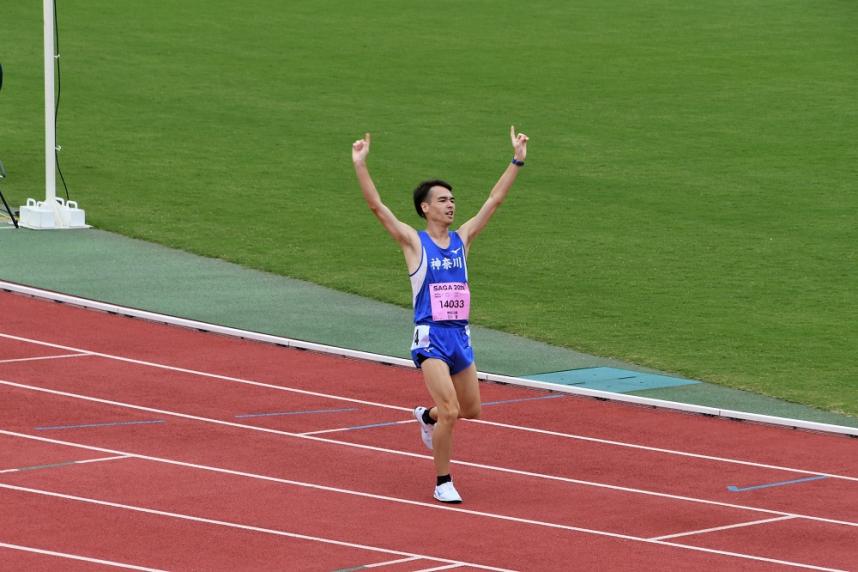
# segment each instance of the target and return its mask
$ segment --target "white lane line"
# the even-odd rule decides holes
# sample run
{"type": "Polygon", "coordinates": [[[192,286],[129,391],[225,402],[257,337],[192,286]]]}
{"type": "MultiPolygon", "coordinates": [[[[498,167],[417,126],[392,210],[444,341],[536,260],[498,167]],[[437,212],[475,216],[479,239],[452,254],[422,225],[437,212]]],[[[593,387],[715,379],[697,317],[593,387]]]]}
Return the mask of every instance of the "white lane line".
{"type": "MultiPolygon", "coordinates": [[[[427,455],[324,438],[316,436],[307,436],[274,429],[207,418],[97,398],[66,392],[0,380],[0,384],[45,393],[155,413],[219,425],[290,437],[295,437],[312,441],[421,459],[432,460],[431,456],[427,455]]],[[[858,522],[843,521],[807,515],[797,514],[749,506],[658,492],[576,479],[458,460],[451,460],[452,464],[493,471],[607,489],[703,504],[783,516],[794,516],[810,520],[858,527],[858,522]]],[[[0,434],[14,434],[6,431],[0,430],[0,434]]]]}
{"type": "Polygon", "coordinates": [[[78,496],[39,489],[18,486],[0,483],[0,489],[5,489],[97,505],[194,522],[215,525],[292,538],[351,548],[355,548],[417,559],[426,559],[458,565],[465,565],[482,569],[503,572],[513,572],[506,569],[426,555],[337,540],[274,529],[266,528],[172,512],[78,496]]]}
{"type": "Polygon", "coordinates": [[[93,563],[120,568],[149,572],[166,572],[160,569],[149,568],[123,563],[81,556],[73,554],[53,551],[20,545],[0,542],[0,547],[16,550],[35,553],[57,557],[93,563]]]}
{"type": "Polygon", "coordinates": [[[362,565],[361,568],[373,568],[391,565],[413,561],[422,559],[417,557],[410,557],[406,558],[388,561],[362,565]]]}
{"type": "Polygon", "coordinates": [[[342,401],[377,407],[411,412],[412,408],[396,406],[382,403],[362,400],[329,394],[276,385],[236,377],[228,376],[147,361],[71,347],[8,334],[0,333],[0,337],[50,347],[80,352],[86,355],[94,356],[112,360],[198,376],[271,389],[293,393],[342,401]]]}
{"type": "Polygon", "coordinates": [[[797,517],[789,516],[784,516],[775,518],[759,520],[717,527],[666,535],[650,538],[653,540],[664,540],[719,531],[724,530],[746,527],[775,522],[793,519],[797,517]]]}
{"type": "Polygon", "coordinates": [[[391,422],[387,422],[338,428],[306,432],[295,434],[299,436],[310,436],[333,433],[365,429],[376,427],[382,427],[412,423],[417,423],[416,419],[408,419],[406,420],[391,422]]]}
{"type": "Polygon", "coordinates": [[[102,458],[77,461],[76,464],[84,464],[103,461],[116,460],[131,458],[131,455],[119,455],[115,456],[102,458]]]}
{"type": "Polygon", "coordinates": [[[59,359],[79,357],[84,357],[92,355],[87,353],[75,353],[71,354],[67,354],[44,356],[0,360],[0,364],[4,364],[22,362],[59,359]]]}
{"type": "Polygon", "coordinates": [[[858,477],[808,470],[723,457],[707,455],[657,447],[591,437],[536,428],[518,426],[502,423],[485,421],[479,420],[464,420],[467,422],[484,424],[507,429],[511,429],[540,434],[564,438],[634,449],[698,459],[747,466],[757,468],[769,469],[816,476],[822,475],[831,478],[858,482],[858,477]]]}
{"type": "MultiPolygon", "coordinates": [[[[479,419],[477,420],[463,420],[466,422],[509,429],[590,442],[699,459],[810,475],[823,475],[830,478],[854,481],[858,482],[858,477],[849,476],[742,460],[649,446],[528,427],[489,421],[479,419]]],[[[141,365],[225,381],[244,384],[276,390],[389,409],[411,412],[412,408],[349,398],[341,396],[281,386],[234,377],[194,370],[87,350],[8,334],[0,333],[0,337],[51,347],[84,353],[108,359],[141,365]]]]}
{"type": "MultiPolygon", "coordinates": [[[[676,548],[692,551],[809,569],[842,572],[838,570],[802,563],[768,558],[746,554],[650,539],[553,523],[429,503],[335,488],[240,472],[173,461],[166,461],[172,464],[189,466],[213,471],[252,477],[275,482],[283,482],[315,489],[344,493],[373,499],[384,500],[415,506],[443,510],[516,523],[589,534],[676,548]]],[[[297,534],[288,532],[158,510],[43,490],[0,483],[0,489],[6,489],[65,499],[164,516],[255,531],[354,547],[371,549],[406,556],[419,556],[427,559],[476,567],[484,569],[497,570],[501,569],[450,559],[391,550],[297,534]]]]}
{"type": "Polygon", "coordinates": [[[461,567],[460,565],[452,564],[451,565],[439,566],[438,567],[426,568],[415,571],[416,572],[434,572],[442,570],[446,570],[461,567]]]}
{"type": "Polygon", "coordinates": [[[0,474],[29,471],[68,466],[78,464],[82,464],[100,462],[121,459],[130,458],[126,455],[118,455],[120,456],[115,456],[91,459],[53,463],[0,470],[0,474]]]}

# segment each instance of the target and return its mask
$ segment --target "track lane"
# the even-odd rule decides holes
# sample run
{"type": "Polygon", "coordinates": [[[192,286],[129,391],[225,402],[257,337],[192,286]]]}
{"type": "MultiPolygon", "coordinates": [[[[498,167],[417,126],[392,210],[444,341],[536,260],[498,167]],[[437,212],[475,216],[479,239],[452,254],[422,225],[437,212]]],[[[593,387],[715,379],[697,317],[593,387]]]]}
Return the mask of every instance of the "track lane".
{"type": "MultiPolygon", "coordinates": [[[[316,442],[275,434],[251,432],[241,428],[213,425],[179,418],[158,426],[124,426],[109,430],[76,429],[49,435],[18,426],[20,432],[54,439],[213,466],[394,497],[416,502],[431,502],[432,460],[425,452],[403,456],[316,442]],[[370,480],[360,475],[373,475],[370,480]]],[[[674,532],[676,528],[716,526],[760,518],[759,512],[684,502],[620,491],[602,489],[470,467],[457,467],[456,478],[468,499],[468,507],[487,512],[646,537],[674,532]]],[[[69,407],[65,398],[37,394],[6,397],[5,402],[13,406],[23,400],[38,400],[45,415],[51,417],[69,407]]],[[[139,413],[100,404],[84,403],[80,410],[99,416],[138,418],[139,413]]]]}
{"type": "MultiPolygon", "coordinates": [[[[286,348],[121,317],[0,291],[0,308],[9,319],[5,320],[0,332],[88,350],[96,351],[312,391],[326,391],[350,398],[376,400],[407,409],[427,400],[421,377],[416,370],[286,348]],[[348,368],[350,375],[342,375],[343,368],[348,368]]],[[[742,423],[632,405],[570,396],[562,416],[547,402],[533,402],[522,408],[501,414],[485,407],[485,419],[636,445],[665,448],[718,457],[733,457],[748,461],[858,477],[858,455],[854,454],[857,440],[846,437],[818,434],[746,422],[742,423]]],[[[533,395],[531,390],[485,383],[481,385],[484,401],[533,395]]]]}
{"type": "MultiPolygon", "coordinates": [[[[0,525],[4,542],[11,543],[164,570],[258,570],[273,567],[291,570],[332,570],[391,560],[393,554],[278,535],[260,534],[254,531],[220,526],[204,522],[196,522],[125,510],[4,488],[0,488],[2,505],[11,509],[0,514],[0,525]]],[[[211,501],[194,492],[192,485],[184,490],[187,506],[211,501]]],[[[99,474],[126,474],[121,471],[103,471],[99,468],[86,467],[82,480],[96,479],[99,474]]],[[[108,479],[99,479],[101,491],[91,490],[94,495],[105,496],[105,491],[117,486],[108,479]]],[[[46,474],[37,477],[21,476],[15,481],[44,481],[46,474]]],[[[136,485],[142,489],[148,488],[146,480],[137,478],[136,485]]]]}
{"type": "MultiPolygon", "coordinates": [[[[783,487],[765,489],[740,496],[728,491],[728,485],[775,482],[806,475],[690,457],[677,458],[663,453],[640,449],[626,449],[623,455],[616,455],[616,448],[606,444],[474,423],[463,423],[456,436],[456,463],[470,462],[659,493],[839,520],[851,520],[855,515],[841,499],[858,491],[858,482],[830,479],[801,485],[802,495],[796,496],[793,488],[783,487]],[[532,456],[532,450],[551,451],[551,455],[532,456]]],[[[345,403],[262,387],[117,361],[94,356],[84,361],[61,364],[50,362],[9,364],[0,368],[0,376],[34,386],[73,392],[78,388],[85,389],[85,395],[147,407],[224,421],[294,432],[313,431],[324,425],[339,427],[410,420],[409,412],[395,409],[360,405],[357,410],[340,415],[296,415],[243,419],[235,419],[237,411],[341,408],[345,403]]],[[[415,425],[405,424],[380,427],[376,430],[346,431],[321,435],[324,439],[345,444],[353,443],[425,454],[417,442],[415,425]]],[[[513,402],[502,407],[507,413],[539,402],[513,402]]],[[[542,400],[562,409],[567,398],[542,400]]]]}
{"type": "MultiPolygon", "coordinates": [[[[88,430],[78,430],[71,434],[64,432],[64,437],[80,442],[103,443],[111,440],[121,443],[132,439],[137,454],[144,443],[148,449],[157,444],[159,451],[171,446],[173,458],[199,463],[201,459],[213,459],[237,470],[245,470],[255,462],[261,474],[267,476],[283,470],[283,466],[272,466],[271,459],[281,459],[281,465],[286,465],[291,456],[279,436],[260,435],[252,437],[252,446],[243,431],[234,432],[232,428],[195,427],[191,422],[185,427],[179,421],[147,429],[149,433],[144,440],[140,428],[123,427],[121,431],[94,434],[88,430]],[[165,435],[166,431],[184,430],[165,435]]],[[[338,455],[330,460],[335,465],[320,473],[318,465],[305,474],[312,485],[338,477],[347,480],[346,487],[364,490],[379,476],[382,480],[380,491],[400,490],[406,500],[415,490],[415,482],[431,469],[431,461],[424,459],[425,468],[412,461],[395,467],[386,465],[393,459],[365,458],[362,466],[358,457],[345,459],[338,455]],[[355,479],[354,470],[359,474],[374,474],[372,482],[355,479]]],[[[468,500],[468,506],[479,509],[482,503],[491,508],[496,507],[498,500],[512,497],[522,502],[522,509],[535,512],[538,516],[544,515],[549,508],[583,506],[579,516],[590,522],[604,516],[605,503],[597,501],[589,504],[576,499],[558,497],[544,487],[533,487],[509,478],[487,479],[484,474],[464,475],[465,480],[480,481],[479,493],[468,500]],[[537,491],[537,498],[516,498],[520,491],[537,491]]],[[[618,504],[611,501],[610,506],[633,510],[625,514],[612,513],[609,517],[616,518],[618,523],[637,523],[647,517],[647,507],[636,503],[634,508],[622,501],[618,504]]],[[[671,527],[682,521],[682,510],[670,510],[664,514],[671,527]]],[[[59,474],[44,472],[26,476],[29,480],[59,474]]],[[[41,399],[40,410],[50,412],[50,403],[41,399]]],[[[700,520],[696,514],[687,524],[699,527],[700,520]]],[[[289,464],[288,473],[294,478],[296,466],[289,464]]],[[[301,462],[296,468],[307,469],[305,463],[301,462]]],[[[711,518],[712,512],[707,510],[704,515],[711,518]]],[[[61,398],[58,407],[66,407],[61,398]]],[[[565,486],[560,492],[568,493],[565,486]]],[[[652,533],[652,528],[647,527],[647,532],[652,533]]]]}
{"type": "Polygon", "coordinates": [[[89,561],[84,557],[78,555],[48,550],[9,543],[5,546],[0,539],[0,570],[25,570],[29,572],[55,572],[59,570],[66,572],[99,572],[135,569],[121,563],[101,563],[89,561]]]}
{"type": "Polygon", "coordinates": [[[489,519],[473,511],[424,503],[405,504],[317,489],[297,489],[293,484],[136,460],[101,467],[83,466],[74,468],[80,475],[72,480],[56,473],[45,472],[0,480],[0,493],[12,486],[31,489],[20,494],[40,497],[39,490],[121,504],[125,510],[136,507],[239,524],[246,524],[272,531],[285,530],[313,536],[344,537],[353,542],[395,550],[411,551],[409,547],[420,546],[426,556],[522,570],[559,569],[573,561],[588,569],[604,566],[619,570],[640,570],[652,565],[682,570],[702,566],[749,570],[775,569],[773,562],[764,562],[724,555],[685,551],[670,546],[639,542],[505,520],[489,519]]]}
{"type": "MultiPolygon", "coordinates": [[[[679,460],[672,456],[649,451],[631,450],[622,455],[608,454],[604,444],[569,440],[550,435],[530,434],[512,438],[509,429],[464,424],[456,432],[456,462],[487,464],[519,470],[613,486],[663,494],[851,522],[858,526],[858,512],[851,504],[842,502],[844,498],[858,497],[858,482],[828,478],[786,486],[769,487],[742,493],[731,492],[727,487],[787,481],[809,476],[802,473],[725,463],[715,460],[687,458],[679,460]],[[532,455],[533,450],[551,452],[544,455],[532,455]]],[[[411,448],[416,438],[413,425],[388,426],[383,432],[348,431],[324,434],[325,438],[344,442],[397,449],[411,448]]]]}
{"type": "Polygon", "coordinates": [[[817,534],[810,536],[804,523],[788,520],[769,524],[763,527],[750,527],[739,529],[732,529],[672,539],[673,542],[702,547],[721,547],[726,546],[741,547],[741,551],[767,557],[774,557],[797,561],[819,560],[819,554],[821,550],[825,553],[824,560],[827,566],[847,570],[855,570],[858,563],[856,555],[856,540],[854,534],[844,527],[821,524],[813,527],[817,534]],[[824,547],[816,543],[816,538],[824,538],[824,547]]]}
{"type": "MultiPolygon", "coordinates": [[[[0,474],[13,470],[48,465],[54,465],[103,457],[103,455],[78,449],[71,449],[64,446],[34,441],[28,441],[0,437],[0,450],[2,454],[0,458],[0,474]]],[[[0,391],[0,396],[9,395],[4,391],[0,391]]]]}
{"type": "MultiPolygon", "coordinates": [[[[854,440],[750,424],[710,419],[613,403],[604,403],[569,396],[562,415],[557,415],[548,403],[559,400],[534,401],[517,408],[485,408],[485,419],[514,424],[518,420],[538,428],[568,433],[570,419],[575,418],[576,433],[586,438],[617,440],[628,439],[632,445],[684,448],[696,453],[723,456],[725,449],[760,462],[789,465],[789,454],[800,450],[803,464],[809,460],[822,466],[849,474],[854,468],[856,457],[845,453],[854,452],[854,440]],[[696,420],[681,427],[695,431],[695,441],[689,445],[681,431],[665,430],[663,421],[667,414],[672,423],[681,418],[696,420]],[[725,424],[739,428],[721,439],[725,424]],[[623,426],[617,428],[616,415],[624,417],[623,426]],[[789,434],[789,443],[782,438],[789,434]]],[[[322,383],[352,399],[379,400],[379,394],[392,405],[405,408],[420,400],[425,391],[416,373],[406,370],[336,358],[204,334],[208,342],[217,337],[218,342],[192,348],[202,350],[191,355],[186,347],[174,346],[159,353],[155,350],[170,337],[155,336],[125,350],[167,357],[175,364],[200,369],[205,365],[216,366],[220,374],[246,376],[272,383],[318,390],[322,383]],[[331,368],[322,365],[309,377],[302,374],[304,360],[291,355],[284,362],[282,352],[325,359],[314,363],[333,360],[339,366],[356,363],[372,366],[365,370],[373,379],[371,386],[359,378],[333,377],[331,368]],[[254,358],[237,363],[221,352],[236,342],[245,347],[254,358]]],[[[503,388],[484,383],[484,399],[513,398],[534,394],[518,388],[503,388]]],[[[346,440],[360,440],[367,436],[390,442],[390,428],[351,433],[346,440]]],[[[134,320],[103,316],[133,325],[155,326],[134,320]]],[[[273,428],[279,426],[276,420],[259,420],[273,428]]],[[[160,334],[177,328],[158,326],[160,334]]],[[[0,378],[9,364],[0,364],[0,378]]],[[[616,443],[613,447],[628,448],[624,443],[616,443]]],[[[41,346],[43,352],[57,350],[41,346]]],[[[290,427],[296,431],[303,421],[290,427]]],[[[201,335],[179,329],[184,334],[201,335]]],[[[0,306],[6,302],[0,293],[0,306]]],[[[475,438],[483,433],[469,432],[475,438]]],[[[407,431],[407,426],[392,429],[407,431]]],[[[89,314],[94,312],[72,309],[89,314]]],[[[603,472],[617,474],[611,469],[603,472]]]]}

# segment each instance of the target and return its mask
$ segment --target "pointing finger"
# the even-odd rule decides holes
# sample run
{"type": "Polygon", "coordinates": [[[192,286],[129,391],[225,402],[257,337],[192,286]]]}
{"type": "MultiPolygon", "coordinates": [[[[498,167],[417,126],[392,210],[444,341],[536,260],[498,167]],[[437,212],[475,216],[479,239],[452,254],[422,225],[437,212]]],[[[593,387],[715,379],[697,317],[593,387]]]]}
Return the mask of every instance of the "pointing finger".
{"type": "Polygon", "coordinates": [[[512,124],[510,130],[511,139],[513,142],[514,143],[516,138],[515,133],[514,127],[512,124]]]}
{"type": "Polygon", "coordinates": [[[368,146],[370,143],[370,139],[371,137],[369,132],[366,132],[365,135],[364,139],[368,146]]]}

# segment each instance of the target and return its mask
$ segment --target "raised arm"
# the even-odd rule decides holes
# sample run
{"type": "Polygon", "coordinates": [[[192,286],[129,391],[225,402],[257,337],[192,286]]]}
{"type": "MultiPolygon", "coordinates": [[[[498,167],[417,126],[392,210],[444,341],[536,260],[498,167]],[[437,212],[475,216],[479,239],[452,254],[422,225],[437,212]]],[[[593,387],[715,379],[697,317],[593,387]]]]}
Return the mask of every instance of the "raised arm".
{"type": "Polygon", "coordinates": [[[488,198],[476,215],[464,223],[457,231],[468,249],[475,237],[482,231],[497,209],[503,202],[516,178],[519,170],[525,161],[528,138],[524,133],[515,134],[514,126],[511,126],[510,135],[514,153],[513,159],[492,189],[488,198]]]}
{"type": "MultiPolygon", "coordinates": [[[[379,194],[370,176],[366,163],[370,145],[370,134],[366,132],[365,137],[354,142],[352,148],[352,158],[356,174],[364,197],[370,209],[386,230],[402,246],[410,272],[412,268],[412,260],[415,256],[420,257],[420,240],[415,230],[410,226],[398,220],[391,210],[382,202],[379,194]]],[[[419,263],[419,259],[414,264],[415,267],[419,263]]]]}

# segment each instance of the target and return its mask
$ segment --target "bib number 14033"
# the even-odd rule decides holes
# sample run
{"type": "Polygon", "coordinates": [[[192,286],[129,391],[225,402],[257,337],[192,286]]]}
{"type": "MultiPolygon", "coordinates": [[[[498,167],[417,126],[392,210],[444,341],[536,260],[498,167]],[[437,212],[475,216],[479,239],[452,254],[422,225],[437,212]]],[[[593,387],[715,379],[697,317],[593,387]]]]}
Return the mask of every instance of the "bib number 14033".
{"type": "Polygon", "coordinates": [[[470,291],[467,283],[449,282],[429,284],[429,290],[433,321],[458,320],[468,320],[470,307],[470,291]]]}

